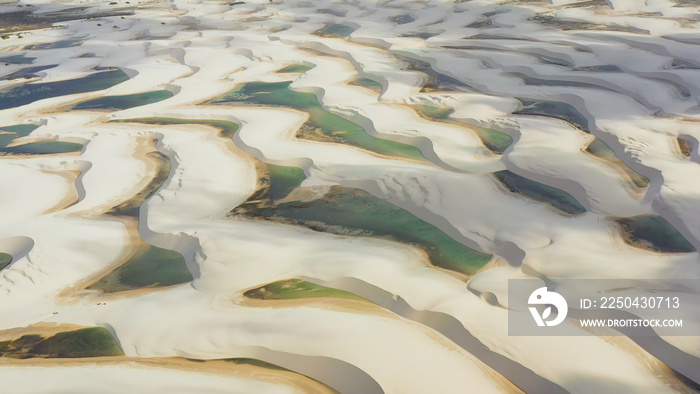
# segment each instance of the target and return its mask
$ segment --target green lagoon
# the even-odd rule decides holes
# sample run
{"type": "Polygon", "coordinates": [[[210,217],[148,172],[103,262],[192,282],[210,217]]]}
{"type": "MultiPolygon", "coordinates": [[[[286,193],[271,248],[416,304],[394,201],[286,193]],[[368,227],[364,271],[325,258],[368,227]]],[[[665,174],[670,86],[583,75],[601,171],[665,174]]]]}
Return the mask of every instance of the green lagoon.
{"type": "Polygon", "coordinates": [[[51,140],[53,141],[40,141],[11,147],[7,147],[0,149],[0,152],[12,154],[54,154],[74,152],[78,152],[82,150],[83,146],[82,144],[68,142],[51,140]]]}
{"type": "Polygon", "coordinates": [[[192,281],[193,277],[186,264],[184,257],[179,252],[150,245],[146,245],[126,262],[89,287],[87,289],[95,289],[110,293],[149,287],[153,288],[162,287],[185,283],[192,281]]]}
{"type": "Polygon", "coordinates": [[[378,153],[391,156],[420,160],[425,160],[420,151],[414,146],[372,136],[366,133],[362,127],[342,117],[327,111],[321,106],[314,94],[294,91],[288,88],[291,82],[268,83],[264,82],[252,82],[241,85],[233,91],[213,101],[218,104],[229,103],[240,105],[275,106],[293,108],[310,113],[310,120],[302,127],[302,131],[318,132],[335,142],[352,145],[378,153]]]}
{"type": "Polygon", "coordinates": [[[268,171],[269,187],[267,193],[267,197],[274,201],[284,198],[295,189],[299,187],[302,182],[306,179],[306,175],[302,169],[295,167],[267,164],[268,171]]]}
{"type": "Polygon", "coordinates": [[[14,340],[0,342],[0,357],[25,359],[30,358],[80,358],[91,357],[120,356],[124,354],[111,334],[105,328],[97,327],[92,327],[71,331],[61,332],[47,338],[34,334],[26,335],[14,340]]]}
{"type": "Polygon", "coordinates": [[[0,126],[0,148],[4,148],[8,145],[12,143],[15,139],[27,136],[39,126],[34,124],[19,124],[21,125],[4,126],[0,126]]]}
{"type": "Polygon", "coordinates": [[[597,138],[587,146],[586,152],[602,159],[610,161],[621,166],[624,171],[633,183],[640,188],[644,188],[648,186],[650,182],[648,178],[640,174],[629,167],[621,160],[616,155],[613,149],[599,139],[597,138]]]}
{"type": "Polygon", "coordinates": [[[107,96],[90,100],[84,101],[73,106],[72,110],[122,110],[163,101],[173,96],[173,93],[167,90],[161,90],[157,91],[154,91],[136,94],[115,96],[107,96]]]}
{"type": "Polygon", "coordinates": [[[474,273],[491,259],[491,255],[478,252],[456,241],[436,227],[424,221],[405,210],[359,189],[335,186],[322,198],[310,201],[294,201],[272,205],[260,204],[254,200],[235,209],[233,213],[302,225],[315,230],[345,235],[385,237],[418,246],[426,251],[434,265],[469,275],[474,273]]]}
{"type": "Polygon", "coordinates": [[[351,85],[364,87],[378,93],[382,93],[384,87],[380,83],[374,80],[367,78],[358,78],[348,83],[351,85]]]}
{"type": "MultiPolygon", "coordinates": [[[[495,153],[502,154],[513,143],[513,139],[507,134],[491,129],[469,125],[470,130],[474,131],[479,137],[487,148],[495,153]]],[[[426,105],[413,105],[412,107],[416,110],[418,114],[430,120],[460,124],[459,120],[454,120],[450,119],[450,115],[455,111],[451,108],[426,105]]]]}
{"type": "Polygon", "coordinates": [[[298,279],[290,279],[271,283],[252,290],[247,291],[243,294],[249,298],[265,300],[285,300],[298,299],[321,298],[339,298],[359,300],[364,300],[364,299],[352,293],[337,289],[322,286],[298,279]]]}
{"type": "Polygon", "coordinates": [[[53,154],[73,152],[77,152],[82,150],[83,144],[55,140],[41,141],[8,147],[16,139],[27,136],[39,126],[32,124],[19,124],[21,125],[4,126],[0,127],[0,131],[7,132],[0,134],[0,152],[10,154],[53,154]]]}
{"type": "Polygon", "coordinates": [[[340,24],[329,24],[313,34],[324,36],[328,36],[335,37],[346,38],[355,31],[355,28],[346,25],[340,24]]]}
{"type": "Polygon", "coordinates": [[[209,119],[184,119],[161,117],[149,117],[147,118],[136,118],[123,121],[124,122],[131,122],[148,124],[167,125],[195,124],[208,125],[220,129],[221,131],[220,135],[223,137],[229,138],[233,136],[240,126],[233,122],[209,119]]]}
{"type": "Polygon", "coordinates": [[[302,73],[310,70],[314,67],[307,66],[302,64],[295,64],[297,65],[293,65],[287,66],[277,71],[277,73],[302,73]]]}
{"type": "Polygon", "coordinates": [[[0,252],[0,270],[1,270],[8,266],[13,260],[13,259],[12,255],[5,253],[0,252]]]}
{"type": "Polygon", "coordinates": [[[512,113],[514,114],[537,115],[551,117],[566,121],[574,125],[578,128],[586,132],[590,132],[588,119],[576,109],[576,108],[569,104],[557,101],[539,100],[533,99],[519,98],[525,107],[512,113]]]}
{"type": "Polygon", "coordinates": [[[494,173],[495,178],[499,181],[512,192],[520,194],[537,201],[546,203],[563,212],[574,215],[584,213],[587,211],[575,198],[568,193],[562,190],[534,181],[516,174],[507,170],[494,173]]]}
{"type": "Polygon", "coordinates": [[[692,244],[677,230],[667,221],[663,217],[652,215],[646,215],[627,218],[619,218],[614,220],[622,227],[624,238],[629,244],[643,248],[660,252],[671,253],[688,253],[697,251],[692,244]]]}
{"type": "Polygon", "coordinates": [[[79,93],[89,92],[101,90],[114,86],[129,79],[128,75],[119,68],[95,73],[85,77],[71,80],[41,83],[36,83],[21,85],[0,94],[0,109],[4,109],[22,106],[43,99],[79,93]]]}

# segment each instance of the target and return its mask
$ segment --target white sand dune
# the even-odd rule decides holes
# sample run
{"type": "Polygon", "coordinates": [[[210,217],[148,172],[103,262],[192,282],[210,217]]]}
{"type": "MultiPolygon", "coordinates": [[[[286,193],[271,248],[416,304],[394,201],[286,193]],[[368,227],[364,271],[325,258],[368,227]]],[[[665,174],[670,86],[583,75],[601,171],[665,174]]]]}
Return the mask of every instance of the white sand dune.
{"type": "Polygon", "coordinates": [[[210,393],[247,393],[251,392],[268,393],[285,393],[304,392],[277,382],[263,382],[259,380],[233,376],[226,376],[185,371],[174,369],[145,367],[136,363],[130,364],[104,365],[48,366],[3,366],[0,371],[4,381],[10,386],[22,387],[22,391],[28,393],[44,393],[54,391],[58,386],[73,393],[93,393],[97,387],[103,393],[122,393],[126,391],[142,393],[160,393],[164,392],[177,393],[205,392],[210,393]],[[34,379],[39,374],[43,379],[34,379]],[[86,380],[86,372],[89,376],[86,380]]]}
{"type": "MultiPolygon", "coordinates": [[[[133,14],[71,20],[0,40],[0,58],[23,52],[35,59],[31,66],[57,65],[27,79],[0,80],[0,94],[95,75],[101,67],[119,68],[129,76],[128,81],[87,92],[70,91],[26,103],[15,96],[1,96],[0,127],[32,123],[40,127],[12,144],[51,140],[84,143],[81,152],[40,155],[0,155],[0,251],[14,256],[11,264],[0,271],[0,330],[51,322],[108,327],[127,357],[149,359],[149,363],[28,364],[9,359],[0,364],[3,386],[26,392],[303,392],[271,368],[268,377],[170,369],[165,361],[173,357],[211,360],[241,357],[257,358],[308,376],[341,392],[427,393],[548,391],[555,392],[691,392],[672,370],[700,379],[674,351],[700,358],[698,337],[668,337],[657,347],[622,337],[509,337],[507,327],[507,279],[541,275],[555,282],[561,278],[623,278],[646,279],[700,278],[698,253],[659,253],[628,244],[613,218],[643,215],[662,215],[696,248],[700,248],[698,162],[700,75],[697,24],[700,8],[684,1],[648,0],[502,2],[494,0],[410,2],[248,1],[239,5],[221,1],[163,0],[138,3],[133,14]],[[255,196],[266,164],[301,168],[306,176],[303,187],[343,186],[361,189],[408,211],[467,246],[493,256],[492,261],[465,284],[464,277],[435,267],[420,247],[382,238],[344,236],[230,214],[255,196]],[[298,138],[297,133],[316,109],[209,102],[246,82],[288,82],[291,90],[314,94],[324,110],[360,125],[370,136],[418,148],[425,160],[407,159],[324,138],[298,138]],[[83,287],[133,254],[137,242],[181,252],[194,280],[178,286],[107,295],[83,287]],[[352,292],[385,308],[382,314],[317,306],[259,307],[243,303],[243,292],[292,277],[352,292]],[[492,175],[503,169],[569,193],[587,211],[574,216],[509,190],[492,175]],[[156,178],[159,169],[152,152],[160,152],[171,162],[168,178],[140,208],[138,222],[108,214],[115,206],[135,198],[156,178]],[[71,110],[72,105],[91,99],[159,91],[174,93],[169,99],[123,109],[71,110]],[[490,151],[478,128],[498,130],[514,139],[502,155],[490,151]],[[595,137],[609,146],[620,161],[601,159],[585,151],[595,137]],[[451,115],[437,121],[418,115],[413,105],[448,108],[451,115]],[[529,113],[528,100],[558,102],[560,114],[529,113]],[[192,122],[225,121],[240,126],[233,136],[222,136],[217,128],[192,122]],[[24,47],[80,39],[79,44],[62,48],[24,47]],[[298,73],[277,73],[283,67],[302,64],[312,68],[298,73]],[[180,124],[145,123],[138,118],[172,118],[180,124]],[[365,77],[381,85],[381,93],[355,82],[365,77]],[[677,137],[684,137],[692,147],[689,158],[682,153],[677,137]],[[649,186],[635,185],[628,172],[649,178],[649,186]]],[[[87,4],[101,11],[136,5],[119,0],[109,7],[97,2],[31,2],[35,11],[49,13],[87,4]]],[[[25,1],[0,5],[0,12],[30,8],[25,1]]],[[[0,69],[1,77],[26,67],[9,63],[0,69]]],[[[682,318],[697,322],[700,316],[691,312],[682,318]]]]}

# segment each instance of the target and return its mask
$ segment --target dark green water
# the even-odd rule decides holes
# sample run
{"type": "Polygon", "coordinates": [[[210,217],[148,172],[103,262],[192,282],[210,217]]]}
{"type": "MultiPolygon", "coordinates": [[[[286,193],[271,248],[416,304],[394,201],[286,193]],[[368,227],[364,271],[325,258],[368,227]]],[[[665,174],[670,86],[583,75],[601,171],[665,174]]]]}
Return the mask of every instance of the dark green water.
{"type": "Polygon", "coordinates": [[[629,167],[621,160],[616,155],[613,149],[599,139],[597,138],[592,142],[590,143],[586,150],[586,152],[590,153],[597,157],[607,160],[620,165],[630,179],[637,187],[644,188],[648,186],[650,182],[648,178],[640,174],[629,167]]]}
{"type": "Polygon", "coordinates": [[[13,259],[12,255],[5,253],[0,252],[0,270],[4,269],[6,267],[11,263],[13,259]]]}
{"type": "Polygon", "coordinates": [[[429,77],[420,92],[433,91],[473,91],[475,90],[465,83],[457,79],[436,71],[434,69],[428,62],[421,60],[412,58],[401,54],[393,53],[396,58],[408,64],[407,69],[424,73],[429,77]]]}
{"type": "Polygon", "coordinates": [[[9,132],[9,134],[0,134],[0,152],[11,154],[52,154],[74,152],[82,150],[83,146],[82,144],[60,141],[42,141],[10,147],[6,147],[11,143],[18,138],[24,137],[40,126],[32,124],[21,124],[23,125],[4,126],[0,127],[0,130],[9,132]]]}
{"type": "Polygon", "coordinates": [[[158,90],[160,91],[155,91],[136,94],[115,96],[108,96],[90,100],[84,101],[75,105],[72,109],[77,110],[122,110],[163,101],[173,96],[172,92],[165,90],[158,90]]]}
{"type": "MultiPolygon", "coordinates": [[[[502,154],[513,142],[513,139],[507,134],[491,129],[474,126],[470,125],[470,129],[474,131],[479,137],[487,148],[496,153],[502,154]]],[[[458,122],[450,119],[450,115],[455,111],[451,108],[447,107],[441,107],[425,105],[414,105],[415,110],[421,115],[432,120],[446,122],[458,122]]]]}
{"type": "Polygon", "coordinates": [[[451,108],[447,107],[442,107],[426,105],[413,105],[414,109],[421,115],[430,119],[443,121],[449,119],[449,116],[455,111],[451,108]]]}
{"type": "Polygon", "coordinates": [[[123,122],[131,122],[149,124],[168,125],[191,124],[197,124],[208,125],[220,129],[221,131],[220,136],[229,138],[232,137],[238,129],[239,125],[235,123],[227,121],[208,119],[183,119],[160,117],[151,117],[147,118],[136,118],[127,120],[123,122]]]}
{"type": "Polygon", "coordinates": [[[53,154],[73,152],[77,152],[82,150],[83,144],[60,141],[40,141],[38,142],[30,143],[11,147],[7,147],[0,149],[0,152],[12,154],[53,154]]]}
{"type": "Polygon", "coordinates": [[[66,39],[68,40],[63,40],[55,42],[29,45],[24,48],[26,50],[35,50],[54,49],[58,49],[74,47],[79,46],[83,43],[83,39],[66,39]]]}
{"type": "Polygon", "coordinates": [[[315,34],[329,36],[341,37],[346,38],[355,31],[355,28],[346,25],[340,24],[328,24],[323,28],[317,31],[315,34]]]}
{"type": "Polygon", "coordinates": [[[485,146],[492,151],[496,153],[502,154],[508,147],[512,145],[513,139],[509,135],[492,129],[476,127],[474,125],[473,129],[481,139],[485,146]]]}
{"type": "Polygon", "coordinates": [[[45,70],[50,69],[57,66],[55,63],[50,65],[26,67],[22,69],[16,71],[1,78],[1,80],[10,80],[24,78],[28,79],[30,78],[37,77],[36,73],[45,70]]]}
{"type": "Polygon", "coordinates": [[[600,89],[601,86],[594,84],[568,80],[546,79],[536,78],[522,73],[512,72],[510,74],[520,78],[528,85],[543,86],[553,86],[576,87],[589,88],[600,89]]]}
{"type": "Polygon", "coordinates": [[[686,157],[691,157],[693,148],[693,146],[692,142],[680,137],[678,137],[677,140],[681,153],[686,157]]]}
{"type": "Polygon", "coordinates": [[[593,142],[590,143],[586,150],[588,152],[598,157],[608,160],[615,161],[619,160],[616,155],[613,149],[612,150],[609,146],[599,139],[596,138],[593,142]]]}
{"type": "Polygon", "coordinates": [[[24,137],[30,134],[34,130],[40,126],[32,124],[22,124],[20,125],[4,126],[0,126],[0,131],[5,131],[9,133],[0,133],[0,148],[4,148],[18,138],[24,137]]]}
{"type": "Polygon", "coordinates": [[[431,32],[409,32],[411,33],[407,33],[401,34],[401,37],[411,37],[420,38],[424,40],[426,40],[435,36],[439,35],[441,33],[431,32]]]}
{"type": "Polygon", "coordinates": [[[351,82],[350,81],[350,85],[355,85],[364,87],[374,91],[378,93],[380,93],[383,91],[383,87],[380,83],[368,78],[358,78],[351,82]]]}
{"type": "Polygon", "coordinates": [[[30,64],[37,58],[31,57],[27,57],[26,54],[15,54],[17,55],[13,55],[0,58],[0,62],[10,63],[15,64],[30,64]]]}
{"type": "Polygon", "coordinates": [[[284,198],[301,184],[306,178],[304,172],[301,168],[267,164],[269,181],[269,189],[267,193],[267,197],[274,201],[284,198]]]}
{"type": "Polygon", "coordinates": [[[580,214],[587,211],[573,196],[562,190],[540,183],[518,175],[507,170],[494,173],[495,177],[512,192],[521,194],[534,200],[547,203],[560,210],[570,214],[580,214]]]}
{"type": "Polygon", "coordinates": [[[307,129],[318,130],[335,141],[355,146],[381,154],[418,160],[425,160],[417,148],[413,146],[379,138],[368,135],[362,127],[339,116],[326,111],[320,104],[314,94],[294,91],[288,88],[290,82],[267,83],[263,82],[252,82],[243,84],[233,91],[214,101],[214,103],[234,103],[238,105],[280,106],[298,109],[310,113],[310,118],[306,125],[307,129]]]}
{"type": "Polygon", "coordinates": [[[366,235],[388,237],[403,242],[417,245],[427,252],[432,262],[437,266],[467,274],[472,274],[490,260],[491,256],[471,249],[454,240],[438,228],[420,219],[409,212],[359,189],[335,186],[323,198],[307,202],[290,202],[271,206],[249,205],[245,204],[233,211],[250,216],[296,223],[316,230],[347,235],[366,235]]]}
{"type": "Polygon", "coordinates": [[[277,71],[277,73],[302,73],[310,70],[314,67],[307,66],[302,64],[298,64],[294,65],[291,65],[283,68],[277,71]]]}
{"type": "Polygon", "coordinates": [[[403,14],[405,15],[401,15],[393,17],[390,20],[395,23],[400,25],[403,24],[411,23],[411,22],[415,21],[415,18],[407,14],[403,14]]]}
{"type": "Polygon", "coordinates": [[[639,216],[627,218],[619,218],[615,221],[622,226],[625,240],[632,245],[660,252],[673,253],[687,253],[696,251],[692,244],[677,230],[668,222],[660,216],[649,215],[647,216],[639,216]]]}
{"type": "Polygon", "coordinates": [[[288,371],[294,373],[298,373],[282,367],[261,360],[250,358],[232,358],[230,359],[223,359],[222,361],[240,365],[249,365],[257,367],[275,370],[284,371],[288,371]]]}
{"type": "Polygon", "coordinates": [[[545,63],[547,63],[561,66],[566,67],[572,67],[575,65],[574,64],[566,60],[560,58],[542,55],[540,55],[536,57],[538,57],[545,63]]]}
{"type": "Polygon", "coordinates": [[[606,72],[619,73],[624,71],[615,65],[597,65],[596,66],[592,66],[576,67],[571,69],[574,71],[579,71],[600,72],[606,72]]]}
{"type": "Polygon", "coordinates": [[[108,274],[98,282],[88,287],[90,289],[97,289],[109,293],[148,287],[161,287],[185,283],[192,281],[193,277],[186,265],[184,257],[179,253],[175,251],[156,247],[148,244],[126,262],[108,274]]]}
{"type": "Polygon", "coordinates": [[[533,99],[519,98],[525,107],[518,111],[514,112],[514,114],[536,115],[552,117],[566,121],[574,125],[583,131],[590,132],[588,119],[583,115],[574,107],[569,104],[557,101],[537,100],[533,99]]]}
{"type": "Polygon", "coordinates": [[[114,70],[103,71],[81,78],[70,80],[53,82],[29,84],[22,85],[0,94],[0,109],[12,108],[32,103],[42,99],[80,93],[102,90],[116,85],[129,79],[128,75],[118,68],[114,70]]]}
{"type": "Polygon", "coordinates": [[[360,300],[364,299],[352,293],[337,289],[322,286],[298,279],[289,279],[268,284],[252,290],[247,291],[243,294],[249,298],[267,300],[282,300],[297,299],[320,298],[340,298],[360,300]]]}
{"type": "Polygon", "coordinates": [[[39,335],[25,335],[15,340],[0,342],[0,357],[15,358],[80,358],[89,357],[120,356],[124,354],[113,337],[106,329],[99,327],[92,327],[72,331],[60,332],[48,338],[44,338],[39,335]]]}

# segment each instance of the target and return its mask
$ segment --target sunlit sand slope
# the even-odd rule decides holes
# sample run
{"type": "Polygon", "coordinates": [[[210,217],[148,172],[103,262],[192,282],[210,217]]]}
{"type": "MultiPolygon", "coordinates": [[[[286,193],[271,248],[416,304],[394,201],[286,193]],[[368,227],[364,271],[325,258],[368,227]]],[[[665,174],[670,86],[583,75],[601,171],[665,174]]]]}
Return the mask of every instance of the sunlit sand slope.
{"type": "Polygon", "coordinates": [[[351,393],[580,392],[692,392],[700,384],[698,337],[509,337],[507,329],[507,279],[532,277],[555,281],[566,278],[699,279],[700,215],[700,62],[699,5],[684,0],[420,1],[184,1],[0,2],[0,272],[0,378],[8,392],[335,392],[351,393]],[[61,341],[65,333],[100,326],[110,340],[61,341]],[[71,346],[105,347],[114,352],[71,356],[71,346]],[[65,352],[44,350],[46,342],[67,346],[65,352]]]}

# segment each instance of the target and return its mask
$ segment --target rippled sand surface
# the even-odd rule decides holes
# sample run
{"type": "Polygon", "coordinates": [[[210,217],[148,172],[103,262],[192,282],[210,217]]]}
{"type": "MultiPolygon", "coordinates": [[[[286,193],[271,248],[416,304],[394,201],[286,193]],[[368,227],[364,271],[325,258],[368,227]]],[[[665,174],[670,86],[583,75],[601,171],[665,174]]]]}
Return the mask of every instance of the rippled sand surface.
{"type": "Polygon", "coordinates": [[[700,279],[700,101],[700,4],[688,0],[414,1],[325,0],[215,1],[23,1],[0,1],[0,379],[7,392],[155,392],[328,392],[357,393],[578,392],[694,392],[700,383],[700,337],[628,338],[623,336],[509,337],[507,327],[507,279],[533,277],[554,281],[567,278],[700,279]]]}

